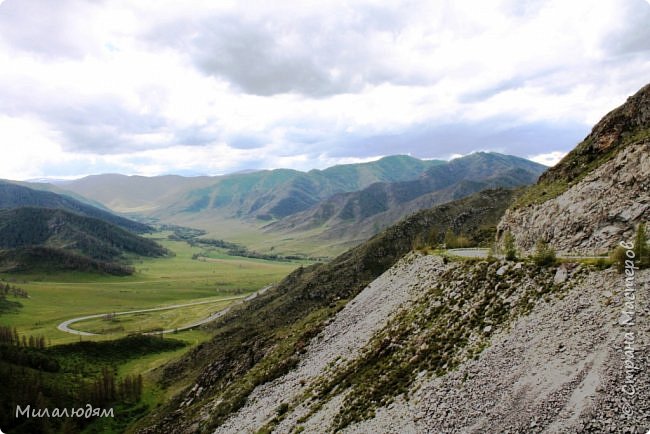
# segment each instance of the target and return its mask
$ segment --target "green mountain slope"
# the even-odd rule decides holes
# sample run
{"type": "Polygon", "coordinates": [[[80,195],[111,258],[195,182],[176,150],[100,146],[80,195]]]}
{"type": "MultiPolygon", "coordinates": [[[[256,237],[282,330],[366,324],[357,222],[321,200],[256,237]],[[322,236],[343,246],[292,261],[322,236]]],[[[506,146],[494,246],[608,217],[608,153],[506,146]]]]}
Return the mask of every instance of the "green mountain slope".
{"type": "Polygon", "coordinates": [[[32,248],[37,246],[63,250],[75,254],[85,256],[94,260],[105,261],[114,261],[126,253],[147,256],[161,256],[166,254],[166,250],[153,241],[138,236],[124,229],[99,219],[91,218],[61,210],[56,210],[45,208],[22,207],[8,210],[0,210],[0,249],[19,249],[32,248]]]}
{"type": "Polygon", "coordinates": [[[13,183],[4,181],[0,181],[0,209],[9,209],[23,207],[38,207],[64,210],[88,217],[100,219],[128,230],[139,233],[148,232],[153,229],[148,226],[116,215],[81,202],[70,197],[47,191],[33,189],[13,183]]]}
{"type": "Polygon", "coordinates": [[[165,370],[161,384],[168,387],[178,381],[195,385],[193,390],[200,388],[203,392],[188,405],[184,403],[193,392],[188,387],[165,406],[159,408],[146,420],[141,423],[141,433],[184,432],[183,427],[193,426],[201,432],[208,432],[226,419],[229,414],[242,406],[255,386],[278,377],[292,368],[297,361],[296,354],[303,350],[304,346],[345,303],[412,249],[419,240],[435,236],[439,242],[448,228],[461,232],[477,243],[492,239],[497,222],[513,198],[513,192],[508,190],[490,190],[456,201],[416,213],[328,263],[298,269],[272,289],[212,324],[214,338],[198,347],[179,361],[168,366],[165,370]],[[215,403],[208,420],[196,425],[201,420],[200,411],[205,403],[215,403]]]}
{"type": "Polygon", "coordinates": [[[202,211],[217,210],[230,217],[267,220],[285,217],[310,208],[323,199],[338,193],[356,191],[377,182],[396,182],[415,179],[428,168],[438,165],[439,161],[425,161],[406,156],[393,156],[383,158],[375,162],[335,166],[324,170],[313,170],[306,173],[293,170],[280,169],[227,176],[208,187],[191,191],[177,203],[170,206],[167,211],[196,213],[202,211]]]}
{"type": "Polygon", "coordinates": [[[0,211],[0,248],[13,248],[38,245],[48,245],[78,251],[84,254],[97,259],[113,259],[126,252],[147,256],[159,256],[165,253],[164,249],[152,241],[135,235],[128,231],[117,226],[99,219],[91,218],[62,210],[56,210],[45,208],[24,207],[0,211]]]}
{"type": "Polygon", "coordinates": [[[414,212],[442,203],[461,198],[485,189],[503,187],[510,188],[534,183],[545,168],[544,166],[521,158],[493,153],[475,153],[430,168],[416,180],[388,183],[376,183],[360,191],[335,195],[321,202],[312,208],[268,225],[265,229],[270,232],[281,231],[293,233],[321,228],[322,232],[316,238],[327,240],[344,240],[365,239],[377,232],[381,228],[385,227],[414,212]]]}
{"type": "Polygon", "coordinates": [[[149,177],[116,175],[112,174],[92,176],[62,184],[65,189],[101,203],[116,211],[133,212],[151,216],[168,216],[180,213],[195,213],[217,211],[228,217],[265,219],[282,217],[303,210],[336,193],[360,190],[376,182],[394,182],[415,179],[428,168],[438,165],[439,161],[426,161],[406,156],[392,156],[368,163],[341,165],[322,170],[312,170],[307,173],[288,169],[267,170],[212,177],[193,177],[167,176],[149,177]]]}

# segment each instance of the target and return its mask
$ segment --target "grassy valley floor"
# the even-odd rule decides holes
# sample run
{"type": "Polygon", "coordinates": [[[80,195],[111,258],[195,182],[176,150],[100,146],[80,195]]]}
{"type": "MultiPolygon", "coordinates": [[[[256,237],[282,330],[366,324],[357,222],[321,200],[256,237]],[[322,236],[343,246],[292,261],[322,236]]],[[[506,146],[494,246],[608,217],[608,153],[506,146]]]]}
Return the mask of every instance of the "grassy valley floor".
{"type": "MultiPolygon", "coordinates": [[[[245,296],[269,284],[277,282],[302,263],[297,261],[281,262],[229,256],[217,249],[207,253],[213,258],[209,261],[192,259],[192,255],[205,252],[201,247],[193,247],[184,242],[167,240],[165,235],[156,234],[156,240],[176,255],[171,257],[138,259],[135,263],[136,272],[131,276],[121,277],[83,273],[63,273],[28,275],[0,274],[2,281],[26,290],[30,298],[15,298],[23,306],[0,316],[0,325],[17,327],[20,333],[44,337],[53,344],[57,344],[78,341],[80,337],[57,330],[57,325],[65,320],[86,315],[134,310],[211,300],[216,303],[139,315],[143,322],[125,316],[117,321],[131,324],[125,327],[124,333],[138,332],[138,322],[141,331],[162,327],[166,329],[183,326],[184,321],[188,324],[236,300],[235,296],[245,296]]],[[[109,322],[103,321],[108,329],[109,322]]]]}
{"type": "MultiPolygon", "coordinates": [[[[81,388],[69,387],[71,383],[86,382],[89,388],[103,373],[102,369],[106,367],[119,383],[123,378],[142,376],[142,392],[136,404],[116,404],[121,416],[112,421],[97,419],[89,425],[79,424],[70,432],[119,432],[145,411],[163,401],[185,385],[179,383],[164,391],[157,385],[158,367],[180,357],[193,347],[210,339],[210,333],[197,328],[167,334],[163,337],[150,337],[136,348],[127,335],[159,329],[175,329],[194,323],[243,299],[261,288],[279,281],[304,261],[276,261],[228,256],[222,248],[191,246],[183,241],[169,240],[167,231],[150,236],[174,254],[163,258],[132,258],[136,273],[123,277],[85,273],[0,274],[0,284],[19,288],[27,292],[28,298],[7,295],[10,308],[0,311],[0,326],[15,327],[21,336],[45,337],[46,349],[25,348],[2,344],[6,357],[0,359],[0,369],[9,373],[22,368],[24,384],[40,384],[41,377],[54,386],[48,390],[71,390],[64,400],[69,405],[84,396],[81,388]],[[178,308],[91,319],[73,323],[70,328],[98,334],[94,336],[80,336],[58,330],[57,326],[63,321],[89,315],[181,305],[192,304],[178,308]],[[43,374],[39,369],[39,360],[53,364],[55,360],[59,370],[43,374]],[[152,344],[157,339],[167,344],[152,344]]],[[[8,416],[23,395],[18,392],[12,397],[16,402],[2,402],[4,416],[8,416]]],[[[45,393],[45,404],[57,403],[60,399],[45,393]]]]}

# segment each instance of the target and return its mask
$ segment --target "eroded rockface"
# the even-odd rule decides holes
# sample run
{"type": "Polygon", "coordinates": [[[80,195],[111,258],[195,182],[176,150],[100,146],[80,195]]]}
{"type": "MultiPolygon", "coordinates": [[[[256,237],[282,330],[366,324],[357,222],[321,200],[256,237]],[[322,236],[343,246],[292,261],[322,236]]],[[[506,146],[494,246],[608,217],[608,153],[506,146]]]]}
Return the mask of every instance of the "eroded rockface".
{"type": "Polygon", "coordinates": [[[619,107],[611,111],[596,124],[589,135],[570,152],[556,165],[541,175],[537,184],[527,190],[515,206],[508,210],[498,226],[498,242],[503,242],[504,234],[508,231],[514,235],[516,245],[522,253],[530,253],[539,240],[546,241],[559,252],[592,255],[606,253],[621,241],[630,239],[639,223],[648,221],[650,217],[650,85],[646,85],[619,107]]]}
{"type": "Polygon", "coordinates": [[[494,334],[489,347],[475,360],[470,359],[455,370],[441,377],[423,378],[415,384],[408,399],[401,397],[388,406],[378,410],[375,417],[352,426],[345,431],[351,433],[517,433],[645,433],[650,427],[650,374],[648,370],[649,318],[650,313],[649,294],[650,272],[642,271],[634,276],[636,322],[621,324],[622,313],[627,309],[623,290],[624,275],[610,269],[602,271],[590,271],[572,275],[555,295],[537,303],[530,313],[494,334]]]}
{"type": "Polygon", "coordinates": [[[646,139],[639,144],[628,146],[620,151],[614,158],[596,169],[575,185],[562,194],[541,204],[532,204],[522,208],[508,210],[498,226],[498,233],[503,234],[509,230],[513,235],[520,251],[531,251],[539,239],[549,242],[555,249],[561,252],[591,255],[605,253],[614,247],[621,241],[631,240],[637,223],[650,221],[650,139],[646,139]]]}

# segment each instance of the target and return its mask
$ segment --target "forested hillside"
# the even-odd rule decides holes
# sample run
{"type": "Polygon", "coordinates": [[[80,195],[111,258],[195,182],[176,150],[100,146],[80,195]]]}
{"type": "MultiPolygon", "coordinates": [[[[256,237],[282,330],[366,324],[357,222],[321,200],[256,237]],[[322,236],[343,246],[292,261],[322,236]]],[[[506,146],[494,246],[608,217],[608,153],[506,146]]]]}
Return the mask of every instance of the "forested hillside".
{"type": "Polygon", "coordinates": [[[37,271],[72,270],[118,274],[129,274],[133,272],[132,268],[123,264],[124,255],[129,254],[144,256],[161,256],[168,253],[165,249],[153,241],[139,236],[119,227],[99,219],[91,218],[61,210],[42,208],[23,207],[14,209],[0,210],[0,250],[0,268],[4,271],[37,271]]]}
{"type": "Polygon", "coordinates": [[[47,191],[37,190],[13,183],[0,180],[0,209],[9,209],[23,207],[38,207],[64,210],[85,216],[100,219],[136,233],[150,232],[152,228],[148,226],[89,205],[67,196],[47,191]]]}
{"type": "Polygon", "coordinates": [[[62,210],[53,210],[45,208],[25,207],[0,211],[0,248],[8,249],[31,246],[44,245],[76,251],[95,259],[106,260],[112,260],[124,253],[130,253],[146,256],[160,256],[165,254],[165,250],[153,241],[135,235],[123,229],[102,220],[82,216],[62,210]]]}

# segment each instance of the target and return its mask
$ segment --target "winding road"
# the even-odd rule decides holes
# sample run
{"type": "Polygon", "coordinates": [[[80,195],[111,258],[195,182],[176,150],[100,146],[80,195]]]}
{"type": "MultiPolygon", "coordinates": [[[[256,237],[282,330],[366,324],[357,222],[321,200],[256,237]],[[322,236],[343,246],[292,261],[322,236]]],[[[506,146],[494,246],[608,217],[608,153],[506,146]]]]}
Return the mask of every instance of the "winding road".
{"type": "Polygon", "coordinates": [[[69,333],[82,336],[96,336],[100,334],[87,332],[70,328],[71,324],[82,321],[101,317],[110,314],[115,316],[175,309],[191,306],[213,303],[232,300],[242,300],[238,303],[234,303],[217,312],[203,319],[181,327],[165,330],[143,333],[149,335],[153,335],[169,333],[190,329],[214,320],[226,314],[233,306],[253,299],[262,294],[273,286],[269,285],[252,294],[245,296],[237,296],[213,300],[173,305],[156,308],[143,309],[120,312],[112,312],[89,315],[75,318],[64,321],[57,326],[58,330],[69,333]]]}

